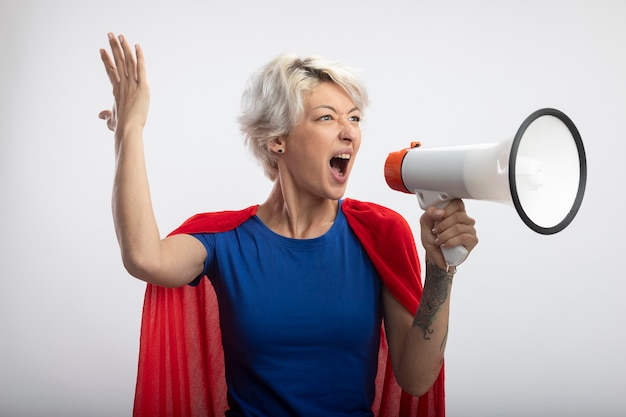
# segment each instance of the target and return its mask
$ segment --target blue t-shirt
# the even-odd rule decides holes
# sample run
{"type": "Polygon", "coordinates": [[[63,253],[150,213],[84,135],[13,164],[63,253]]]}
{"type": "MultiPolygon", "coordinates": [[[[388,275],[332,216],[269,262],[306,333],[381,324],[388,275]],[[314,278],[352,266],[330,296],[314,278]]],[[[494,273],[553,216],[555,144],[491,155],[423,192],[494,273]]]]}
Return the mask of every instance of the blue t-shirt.
{"type": "Polygon", "coordinates": [[[207,251],[204,274],[210,278],[218,297],[230,410],[226,416],[371,416],[371,406],[374,398],[381,320],[381,281],[370,260],[345,219],[341,209],[328,233],[314,239],[293,239],[278,235],[265,226],[255,215],[231,232],[194,235],[203,243],[207,251]]]}

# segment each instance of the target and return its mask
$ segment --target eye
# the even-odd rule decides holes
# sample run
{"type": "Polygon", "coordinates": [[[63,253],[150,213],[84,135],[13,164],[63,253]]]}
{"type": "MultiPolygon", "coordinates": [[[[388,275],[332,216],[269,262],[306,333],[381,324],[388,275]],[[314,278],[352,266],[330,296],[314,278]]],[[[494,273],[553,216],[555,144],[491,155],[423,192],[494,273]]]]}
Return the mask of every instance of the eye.
{"type": "Polygon", "coordinates": [[[328,121],[332,120],[332,117],[329,115],[323,115],[325,116],[321,116],[318,120],[323,121],[328,121]]]}
{"type": "Polygon", "coordinates": [[[357,122],[357,123],[361,121],[361,117],[359,116],[352,116],[348,119],[352,122],[357,122]]]}

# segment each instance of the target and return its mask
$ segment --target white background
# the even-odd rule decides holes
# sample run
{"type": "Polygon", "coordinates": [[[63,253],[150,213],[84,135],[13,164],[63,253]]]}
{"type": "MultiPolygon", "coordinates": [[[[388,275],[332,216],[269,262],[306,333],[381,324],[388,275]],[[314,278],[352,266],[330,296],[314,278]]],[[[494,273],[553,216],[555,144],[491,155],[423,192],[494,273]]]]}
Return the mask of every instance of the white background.
{"type": "Polygon", "coordinates": [[[152,94],[151,111],[145,134],[147,159],[156,214],[163,235],[196,212],[240,208],[263,201],[271,185],[244,149],[236,123],[240,93],[249,74],[278,53],[318,54],[362,69],[373,101],[363,122],[364,140],[347,196],[382,203],[404,214],[416,231],[421,210],[414,197],[388,189],[381,171],[387,154],[418,140],[429,145],[454,145],[500,141],[512,137],[528,114],[541,107],[556,107],[570,116],[579,128],[587,151],[589,177],[584,202],[575,221],[561,233],[546,237],[530,231],[508,205],[468,200],[467,209],[477,221],[480,243],[456,275],[447,355],[447,401],[449,417],[522,416],[626,416],[626,353],[623,253],[625,231],[623,208],[626,101],[626,3],[620,0],[426,1],[191,1],[3,1],[0,7],[0,277],[0,416],[123,416],[131,413],[144,285],[122,269],[110,212],[113,159],[112,135],[96,115],[112,103],[111,90],[97,51],[107,45],[106,32],[124,33],[131,42],[141,43],[146,53],[152,94]]]}

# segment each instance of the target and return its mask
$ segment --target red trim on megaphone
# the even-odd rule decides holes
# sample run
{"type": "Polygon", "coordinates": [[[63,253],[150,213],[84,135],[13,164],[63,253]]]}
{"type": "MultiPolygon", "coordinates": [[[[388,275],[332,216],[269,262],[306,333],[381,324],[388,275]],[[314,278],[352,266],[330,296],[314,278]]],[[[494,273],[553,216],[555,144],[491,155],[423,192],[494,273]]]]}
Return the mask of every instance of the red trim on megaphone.
{"type": "Polygon", "coordinates": [[[411,147],[390,153],[386,160],[384,168],[384,173],[386,181],[390,188],[395,190],[411,194],[414,193],[406,188],[402,179],[402,163],[407,152],[411,149],[421,146],[421,142],[411,142],[411,147]]]}
{"type": "Polygon", "coordinates": [[[405,156],[409,149],[404,149],[399,151],[393,152],[389,154],[386,160],[384,168],[384,173],[386,181],[389,187],[397,191],[408,193],[409,192],[404,185],[401,172],[402,166],[402,162],[405,156]]]}

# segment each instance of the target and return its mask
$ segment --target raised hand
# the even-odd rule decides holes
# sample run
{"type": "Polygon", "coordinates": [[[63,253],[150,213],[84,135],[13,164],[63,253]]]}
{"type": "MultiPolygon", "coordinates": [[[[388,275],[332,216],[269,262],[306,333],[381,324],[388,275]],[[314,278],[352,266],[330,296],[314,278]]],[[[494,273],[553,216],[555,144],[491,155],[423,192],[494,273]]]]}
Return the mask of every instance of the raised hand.
{"type": "Polygon", "coordinates": [[[441,251],[441,246],[450,247],[461,245],[467,249],[468,253],[471,252],[478,242],[476,231],[474,227],[475,221],[473,218],[469,217],[465,210],[465,206],[462,200],[458,199],[453,201],[444,209],[433,207],[429,207],[420,218],[421,228],[421,237],[422,243],[426,251],[426,259],[443,269],[447,268],[443,253],[441,251]]]}
{"type": "Polygon", "coordinates": [[[99,113],[99,118],[107,121],[107,125],[110,130],[123,135],[125,129],[143,128],[146,123],[149,105],[149,87],[147,81],[145,63],[143,51],[139,45],[135,45],[134,50],[123,35],[116,36],[110,32],[108,36],[113,58],[104,49],[100,49],[100,54],[113,89],[114,103],[111,110],[104,110],[99,113]]]}

